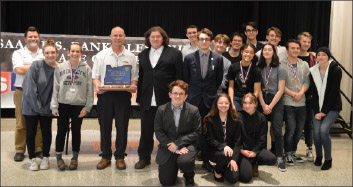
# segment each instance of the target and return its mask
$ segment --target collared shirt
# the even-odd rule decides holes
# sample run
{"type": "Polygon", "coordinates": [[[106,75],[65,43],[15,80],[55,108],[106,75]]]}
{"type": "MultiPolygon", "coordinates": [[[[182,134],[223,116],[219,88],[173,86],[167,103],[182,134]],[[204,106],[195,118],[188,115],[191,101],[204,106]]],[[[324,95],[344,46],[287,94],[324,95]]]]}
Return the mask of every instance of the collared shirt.
{"type": "Polygon", "coordinates": [[[108,64],[112,67],[118,67],[122,66],[131,65],[131,81],[137,81],[138,79],[138,72],[136,59],[135,55],[130,52],[124,48],[122,52],[118,55],[117,56],[115,52],[114,54],[112,47],[109,48],[101,51],[97,54],[93,65],[92,72],[92,78],[95,79],[100,79],[102,86],[104,85],[104,80],[106,72],[106,68],[108,64]]]}
{"type": "Polygon", "coordinates": [[[180,117],[181,113],[181,112],[183,108],[184,102],[180,107],[176,108],[172,105],[174,104],[171,104],[171,106],[173,113],[174,120],[175,122],[176,130],[178,130],[180,117]]]}
{"type": "Polygon", "coordinates": [[[183,61],[185,57],[185,56],[192,53],[197,51],[198,49],[199,51],[199,47],[193,48],[192,47],[190,44],[190,43],[186,45],[185,45],[182,50],[183,61]]]}
{"type": "MultiPolygon", "coordinates": [[[[25,45],[25,47],[17,50],[13,52],[12,59],[13,70],[14,72],[15,68],[25,66],[23,65],[28,65],[32,64],[33,61],[38,60],[43,60],[44,58],[42,51],[43,50],[38,48],[36,53],[32,53],[25,45]]],[[[22,87],[22,85],[25,75],[22,75],[16,74],[16,78],[14,86],[17,87],[22,87]]]]}
{"type": "MultiPolygon", "coordinates": [[[[151,47],[149,55],[149,57],[151,64],[152,68],[154,68],[157,64],[160,57],[163,51],[164,47],[163,44],[161,47],[157,49],[157,50],[152,47],[151,47]]],[[[153,92],[151,102],[151,106],[157,106],[156,101],[154,88],[153,87],[153,92]]]]}
{"type": "Polygon", "coordinates": [[[205,77],[207,73],[208,67],[208,61],[210,53],[210,51],[209,49],[207,53],[204,53],[199,50],[200,60],[201,72],[202,78],[206,78],[205,77]]]}

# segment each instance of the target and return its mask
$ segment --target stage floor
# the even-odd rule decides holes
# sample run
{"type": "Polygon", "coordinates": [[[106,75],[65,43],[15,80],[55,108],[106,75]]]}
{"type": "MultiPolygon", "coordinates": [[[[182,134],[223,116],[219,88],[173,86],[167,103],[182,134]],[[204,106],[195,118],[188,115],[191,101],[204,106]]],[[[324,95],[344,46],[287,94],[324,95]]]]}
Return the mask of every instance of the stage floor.
{"type": "MultiPolygon", "coordinates": [[[[141,170],[134,169],[134,165],[138,160],[137,150],[140,134],[140,119],[131,119],[129,125],[127,153],[128,155],[125,159],[127,166],[126,170],[116,170],[114,157],[111,166],[103,170],[97,170],[96,165],[100,160],[99,154],[100,152],[100,135],[98,121],[97,119],[84,119],[82,130],[82,141],[78,169],[73,171],[68,170],[62,171],[58,171],[56,164],[55,151],[56,119],[53,120],[53,136],[51,148],[50,165],[49,170],[45,170],[33,172],[28,170],[28,154],[23,162],[14,162],[13,158],[15,154],[14,141],[15,118],[3,118],[1,121],[1,186],[160,186],[158,178],[158,166],[155,162],[155,159],[157,142],[155,142],[155,148],[152,155],[152,164],[141,170]]],[[[250,183],[244,183],[238,182],[234,186],[352,186],[352,141],[348,135],[343,134],[341,135],[332,135],[332,146],[333,168],[327,171],[321,171],[319,167],[315,166],[312,162],[308,162],[305,157],[305,147],[304,140],[300,141],[297,153],[304,158],[305,163],[296,163],[295,166],[287,166],[287,172],[280,172],[276,166],[259,166],[259,177],[255,177],[250,183]]],[[[206,172],[201,166],[201,161],[196,161],[195,174],[195,182],[197,186],[211,186],[232,185],[228,182],[220,183],[214,181],[213,174],[206,172]]],[[[64,155],[64,160],[68,164],[72,156],[71,145],[69,145],[69,155],[64,155]]],[[[184,186],[184,180],[180,171],[178,177],[177,186],[184,186]]],[[[115,127],[111,136],[115,138],[115,127]]]]}

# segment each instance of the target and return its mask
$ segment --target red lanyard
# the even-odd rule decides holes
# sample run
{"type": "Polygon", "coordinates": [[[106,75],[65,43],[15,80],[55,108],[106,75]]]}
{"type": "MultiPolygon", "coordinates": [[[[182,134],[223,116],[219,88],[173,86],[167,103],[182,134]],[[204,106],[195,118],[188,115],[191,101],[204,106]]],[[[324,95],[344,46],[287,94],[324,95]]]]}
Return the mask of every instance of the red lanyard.
{"type": "Polygon", "coordinates": [[[297,68],[295,72],[294,71],[292,65],[289,61],[288,59],[288,66],[289,66],[293,77],[296,82],[297,76],[297,74],[299,66],[298,61],[296,62],[296,66],[297,68]]]}
{"type": "Polygon", "coordinates": [[[75,78],[76,78],[76,74],[78,70],[79,66],[79,62],[78,61],[77,67],[75,71],[74,77],[72,77],[72,66],[70,62],[70,70],[71,80],[72,84],[71,82],[72,88],[74,86],[75,78]]]}
{"type": "Polygon", "coordinates": [[[242,81],[244,85],[245,84],[250,71],[251,65],[252,67],[252,61],[250,64],[247,72],[245,78],[244,77],[243,69],[242,65],[242,61],[240,61],[240,67],[243,79],[242,81]]]}
{"type": "Polygon", "coordinates": [[[266,69],[265,67],[264,69],[265,83],[265,86],[269,85],[268,84],[270,75],[272,71],[272,67],[271,66],[269,74],[268,75],[267,77],[266,74],[265,68],[266,69]]]}

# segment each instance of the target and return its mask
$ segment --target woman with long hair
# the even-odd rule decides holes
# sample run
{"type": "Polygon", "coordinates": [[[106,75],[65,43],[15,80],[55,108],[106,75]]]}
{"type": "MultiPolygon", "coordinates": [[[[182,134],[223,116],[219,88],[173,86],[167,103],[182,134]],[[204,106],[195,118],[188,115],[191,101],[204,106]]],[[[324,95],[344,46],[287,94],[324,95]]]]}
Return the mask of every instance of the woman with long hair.
{"type": "Polygon", "coordinates": [[[214,101],[210,112],[205,116],[204,121],[204,127],[207,134],[207,142],[210,158],[211,161],[216,163],[214,171],[214,179],[219,182],[223,182],[224,178],[232,183],[236,183],[239,177],[238,166],[237,162],[239,158],[241,131],[241,122],[238,115],[235,111],[231,109],[231,101],[230,97],[226,94],[219,94],[214,101]]]}
{"type": "Polygon", "coordinates": [[[26,131],[26,140],[29,157],[29,170],[35,171],[40,169],[44,170],[49,168],[49,155],[52,138],[52,115],[50,109],[50,102],[53,90],[53,77],[55,68],[58,63],[56,60],[58,56],[58,51],[53,39],[48,39],[45,43],[43,47],[44,60],[34,61],[30,67],[24,79],[23,86],[22,109],[22,113],[24,116],[27,128],[26,131]],[[36,160],[35,151],[35,137],[36,135],[38,122],[40,123],[43,145],[43,158],[39,167],[36,160]]]}
{"type": "Polygon", "coordinates": [[[258,176],[258,165],[274,165],[276,162],[276,156],[265,148],[266,141],[267,137],[267,131],[268,127],[266,118],[263,114],[257,111],[257,106],[258,104],[257,99],[253,93],[247,93],[242,99],[242,103],[243,109],[240,113],[241,117],[243,123],[241,133],[242,138],[242,143],[240,149],[240,154],[241,152],[239,163],[240,181],[245,182],[249,182],[253,176],[258,176]]]}
{"type": "Polygon", "coordinates": [[[258,98],[261,87],[261,74],[256,64],[257,58],[255,55],[255,48],[253,44],[244,44],[241,49],[242,60],[240,62],[230,65],[227,77],[229,81],[229,85],[228,92],[231,99],[232,104],[232,108],[237,111],[237,112],[241,110],[241,102],[242,98],[245,94],[249,92],[254,93],[258,98]]]}
{"type": "Polygon", "coordinates": [[[336,119],[339,113],[342,109],[342,103],[340,93],[340,86],[342,75],[342,70],[338,66],[336,62],[331,59],[331,53],[329,49],[325,47],[322,47],[317,50],[316,57],[318,63],[310,69],[311,73],[310,79],[311,79],[313,119],[314,134],[314,142],[316,153],[316,159],[314,163],[317,166],[322,166],[321,170],[329,170],[332,166],[331,147],[331,143],[330,130],[336,119]],[[322,161],[323,156],[322,151],[323,147],[325,155],[325,160],[323,166],[322,161]]]}
{"type": "Polygon", "coordinates": [[[284,142],[282,133],[283,119],[283,107],[282,96],[284,92],[285,80],[285,69],[279,65],[279,61],[274,45],[268,43],[264,45],[261,51],[260,60],[258,66],[260,68],[262,77],[261,91],[259,95],[259,99],[261,106],[258,111],[263,112],[268,121],[271,121],[270,133],[271,135],[271,150],[277,157],[277,163],[279,171],[287,171],[283,159],[283,147],[284,142]]]}

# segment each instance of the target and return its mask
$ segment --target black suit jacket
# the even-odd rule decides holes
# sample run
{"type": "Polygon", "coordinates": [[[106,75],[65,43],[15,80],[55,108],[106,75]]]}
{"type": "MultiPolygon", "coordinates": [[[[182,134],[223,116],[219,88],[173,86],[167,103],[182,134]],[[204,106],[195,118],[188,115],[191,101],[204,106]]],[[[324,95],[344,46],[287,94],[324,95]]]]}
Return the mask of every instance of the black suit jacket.
{"type": "Polygon", "coordinates": [[[190,54],[185,57],[184,62],[184,81],[189,84],[188,97],[186,101],[196,106],[200,106],[201,98],[204,102],[204,103],[207,108],[211,108],[213,101],[217,95],[217,91],[222,82],[223,76],[223,57],[220,56],[210,51],[209,59],[208,64],[208,70],[205,78],[203,79],[201,75],[200,58],[199,51],[190,54]]]}
{"type": "Polygon", "coordinates": [[[154,69],[152,66],[149,58],[150,48],[145,49],[138,55],[139,61],[139,74],[138,83],[136,103],[140,103],[141,110],[147,110],[150,108],[153,91],[153,87],[154,88],[157,106],[167,103],[170,99],[168,94],[169,90],[169,84],[173,81],[178,79],[182,79],[183,64],[182,57],[182,53],[178,50],[172,47],[164,46],[163,51],[154,69]]]}
{"type": "Polygon", "coordinates": [[[171,101],[159,107],[156,113],[154,124],[154,128],[156,137],[159,142],[157,154],[156,159],[156,163],[162,165],[167,162],[169,158],[173,153],[168,150],[167,144],[173,142],[177,145],[178,149],[185,147],[192,151],[196,151],[196,143],[201,133],[201,118],[199,113],[198,108],[186,102],[185,101],[180,115],[178,131],[176,130],[173,111],[171,107],[171,101]]]}
{"type": "Polygon", "coordinates": [[[233,149],[233,153],[232,160],[238,162],[239,158],[241,141],[241,121],[234,121],[228,114],[226,125],[226,145],[224,142],[224,134],[223,129],[219,115],[215,115],[217,116],[206,118],[207,136],[207,144],[209,148],[210,149],[216,151],[223,151],[225,146],[227,145],[231,148],[233,149]]]}

